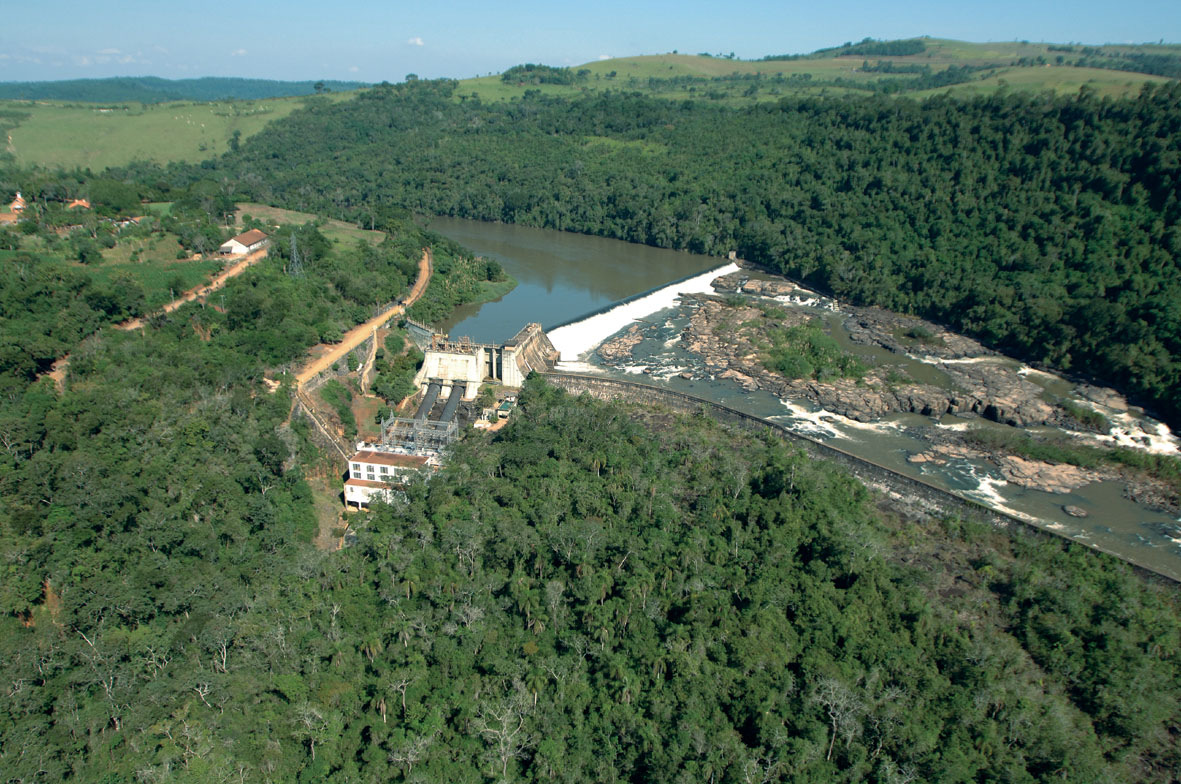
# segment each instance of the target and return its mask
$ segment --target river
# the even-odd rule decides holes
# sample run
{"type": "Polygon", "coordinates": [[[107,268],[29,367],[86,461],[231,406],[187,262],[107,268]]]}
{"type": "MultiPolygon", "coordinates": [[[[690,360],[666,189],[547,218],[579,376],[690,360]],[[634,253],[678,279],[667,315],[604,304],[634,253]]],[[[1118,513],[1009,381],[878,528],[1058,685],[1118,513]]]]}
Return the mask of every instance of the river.
{"type": "Polygon", "coordinates": [[[718,266],[719,260],[698,255],[648,247],[605,238],[518,226],[439,217],[432,219],[429,228],[460,243],[480,255],[498,261],[518,282],[517,287],[500,299],[479,305],[463,306],[449,320],[436,326],[456,336],[466,335],[479,342],[502,342],[508,340],[528,321],[536,321],[548,328],[619,301],[718,266]]]}
{"type": "MultiPolygon", "coordinates": [[[[496,261],[520,282],[518,287],[500,300],[465,309],[441,327],[455,336],[467,335],[477,341],[500,342],[512,336],[526,321],[539,321],[549,329],[550,337],[562,352],[565,369],[605,373],[664,385],[774,420],[802,434],[834,444],[844,450],[1027,519],[1086,544],[1092,544],[1181,580],[1181,525],[1170,516],[1124,499],[1119,483],[1096,483],[1065,495],[1025,489],[1006,483],[996,467],[985,461],[953,460],[943,465],[912,465],[907,458],[924,450],[923,429],[963,426],[963,421],[949,415],[937,423],[927,417],[900,413],[871,424],[858,423],[815,408],[803,401],[781,400],[766,392],[747,392],[731,381],[709,378],[684,379],[681,373],[700,367],[700,359],[679,348],[679,337],[688,320],[689,310],[676,299],[681,292],[709,291],[709,280],[735,268],[719,259],[555,231],[437,217],[429,227],[496,261]],[[651,327],[634,351],[634,365],[606,368],[591,349],[638,319],[651,327]],[[1074,505],[1089,513],[1085,520],[1069,516],[1062,507],[1074,505]],[[611,303],[631,298],[627,307],[611,308],[611,303]]],[[[840,303],[815,301],[802,305],[816,311],[846,348],[861,353],[882,351],[849,343],[835,314],[840,303]]],[[[1149,420],[1129,423],[1150,432],[1158,426],[1149,420]]],[[[1059,379],[1045,378],[1045,383],[1060,390],[1069,386],[1059,379]]],[[[1165,446],[1177,443],[1161,425],[1165,446]]]]}

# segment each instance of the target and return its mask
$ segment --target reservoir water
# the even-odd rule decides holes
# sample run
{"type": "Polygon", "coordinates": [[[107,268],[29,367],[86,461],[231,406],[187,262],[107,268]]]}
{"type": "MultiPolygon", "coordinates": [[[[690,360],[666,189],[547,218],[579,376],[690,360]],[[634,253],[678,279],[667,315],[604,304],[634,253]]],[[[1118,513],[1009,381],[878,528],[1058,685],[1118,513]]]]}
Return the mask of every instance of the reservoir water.
{"type": "MultiPolygon", "coordinates": [[[[677,302],[678,291],[708,291],[710,279],[733,269],[724,260],[563,232],[436,217],[429,227],[500,263],[520,284],[501,300],[463,309],[440,329],[479,341],[496,342],[508,339],[528,321],[540,321],[546,328],[577,321],[550,333],[567,369],[603,373],[664,385],[779,422],[790,429],[904,473],[1019,516],[1081,542],[1099,547],[1181,580],[1181,526],[1175,518],[1125,499],[1118,482],[1096,483],[1062,496],[1007,484],[995,466],[985,461],[955,460],[943,465],[913,465],[906,458],[927,448],[920,431],[935,425],[928,417],[900,413],[873,424],[858,423],[815,408],[803,401],[781,400],[766,392],[747,392],[731,381],[712,378],[682,378],[681,372],[695,369],[700,360],[679,347],[679,336],[688,319],[688,309],[677,302]],[[624,368],[605,368],[590,349],[638,319],[655,326],[634,350],[635,364],[624,368]],[[1079,506],[1090,515],[1084,520],[1065,514],[1063,505],[1079,506]],[[647,292],[653,293],[622,308],[612,309],[611,304],[647,292]],[[577,317],[593,313],[599,315],[579,321],[577,317]]],[[[846,349],[861,352],[875,350],[849,343],[831,301],[815,310],[846,349]]],[[[937,425],[954,428],[963,425],[953,417],[946,417],[937,425]]]]}
{"type": "Polygon", "coordinates": [[[605,238],[503,224],[440,217],[432,218],[429,228],[466,246],[479,255],[498,261],[519,283],[513,291],[493,302],[459,308],[451,319],[435,326],[456,336],[465,335],[482,342],[502,342],[512,337],[526,322],[535,321],[548,328],[638,294],[717,266],[720,261],[709,257],[643,246],[605,238]]]}

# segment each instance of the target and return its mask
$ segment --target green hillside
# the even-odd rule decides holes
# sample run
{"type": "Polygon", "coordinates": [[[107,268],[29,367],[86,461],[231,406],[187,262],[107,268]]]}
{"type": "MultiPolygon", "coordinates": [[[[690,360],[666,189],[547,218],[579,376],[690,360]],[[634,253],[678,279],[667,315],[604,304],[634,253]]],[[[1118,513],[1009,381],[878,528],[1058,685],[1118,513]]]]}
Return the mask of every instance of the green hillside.
{"type": "Polygon", "coordinates": [[[995,91],[1004,86],[1018,91],[1070,93],[1085,85],[1100,96],[1134,95],[1145,82],[1162,82],[1181,75],[1181,45],[1108,46],[1096,47],[1021,42],[1005,43],[974,43],[944,39],[922,38],[908,41],[853,44],[804,55],[773,55],[763,60],[740,60],[725,56],[675,53],[618,58],[592,62],[568,70],[576,76],[573,85],[504,81],[500,75],[462,81],[457,92],[463,96],[478,95],[483,100],[505,100],[534,88],[545,94],[573,95],[589,91],[614,89],[636,91],[671,99],[701,99],[740,105],[794,95],[886,93],[922,97],[946,92],[975,94],[995,91]],[[893,49],[908,43],[898,51],[922,48],[917,54],[872,54],[893,49]]]}

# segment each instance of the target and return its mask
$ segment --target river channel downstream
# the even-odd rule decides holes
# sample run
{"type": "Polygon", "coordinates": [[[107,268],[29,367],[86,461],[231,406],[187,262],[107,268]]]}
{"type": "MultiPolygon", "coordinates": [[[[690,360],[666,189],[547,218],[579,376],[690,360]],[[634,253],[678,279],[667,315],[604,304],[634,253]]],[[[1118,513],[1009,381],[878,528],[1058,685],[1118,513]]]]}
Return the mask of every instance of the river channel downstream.
{"type": "MultiPolygon", "coordinates": [[[[685,340],[704,295],[714,295],[713,280],[738,273],[738,267],[724,260],[564,232],[436,217],[430,228],[501,264],[520,284],[500,300],[464,309],[439,328],[483,342],[503,342],[529,321],[540,321],[563,356],[560,369],[596,373],[654,384],[709,399],[778,423],[795,432],[1037,524],[1085,544],[1094,545],[1181,581],[1181,525],[1175,515],[1131,501],[1119,480],[1096,481],[1065,492],[1046,492],[1012,484],[994,462],[972,455],[925,461],[922,457],[940,435],[980,425],[1005,430],[1013,429],[975,416],[889,413],[866,423],[817,406],[813,400],[783,396],[719,375],[685,340]],[[630,337],[625,355],[607,360],[597,351],[604,341],[626,332],[630,337]],[[1066,508],[1087,514],[1082,519],[1067,513],[1066,508]]],[[[846,305],[801,291],[777,299],[775,307],[800,311],[821,323],[842,348],[873,366],[894,364],[910,376],[935,386],[948,383],[944,372],[951,364],[933,363],[852,340],[845,324],[846,305]]],[[[1106,440],[1165,453],[1177,452],[1179,442],[1164,426],[1133,411],[1103,410],[1115,426],[1106,440]]],[[[1072,398],[1072,383],[1025,367],[1007,357],[992,357],[948,361],[1004,364],[1057,397],[1072,398]]]]}

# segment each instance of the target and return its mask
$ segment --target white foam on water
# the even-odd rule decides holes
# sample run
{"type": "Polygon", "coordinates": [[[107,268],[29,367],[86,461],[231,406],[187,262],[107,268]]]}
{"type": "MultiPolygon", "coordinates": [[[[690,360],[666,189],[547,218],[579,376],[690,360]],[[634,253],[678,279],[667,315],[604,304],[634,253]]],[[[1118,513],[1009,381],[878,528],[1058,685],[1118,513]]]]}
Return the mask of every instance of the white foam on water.
{"type": "Polygon", "coordinates": [[[1010,507],[999,489],[1008,486],[1007,482],[1003,479],[980,472],[973,467],[969,474],[978,482],[977,489],[962,491],[964,495],[971,497],[994,509],[1020,519],[1040,524],[1045,524],[1041,520],[1033,516],[1010,507]]]}
{"type": "Polygon", "coordinates": [[[1022,365],[1017,371],[1018,375],[1024,376],[1036,375],[1054,381],[1063,381],[1064,379],[1057,375],[1049,372],[1033,368],[1027,365],[1022,365]]]}
{"type": "Polygon", "coordinates": [[[1181,455],[1181,442],[1166,424],[1147,417],[1139,418],[1126,411],[1121,412],[1081,398],[1076,403],[1104,415],[1111,423],[1111,430],[1108,434],[1078,433],[1083,437],[1104,444],[1130,448],[1162,455],[1181,455]]]}
{"type": "Polygon", "coordinates": [[[841,438],[855,440],[850,431],[860,431],[884,434],[901,431],[905,428],[905,423],[898,421],[862,422],[825,409],[813,410],[787,399],[780,399],[780,403],[790,412],[786,415],[778,415],[769,417],[772,421],[791,420],[798,424],[807,423],[806,428],[830,438],[841,438]]]}
{"type": "Polygon", "coordinates": [[[604,372],[601,368],[588,362],[580,361],[560,361],[555,364],[555,370],[562,372],[572,373],[593,374],[600,374],[604,372]]]}
{"type": "Polygon", "coordinates": [[[835,300],[824,297],[804,289],[800,289],[801,293],[782,295],[770,298],[774,301],[794,306],[827,310],[835,313],[840,311],[839,303],[835,300]]]}
{"type": "Polygon", "coordinates": [[[666,348],[670,348],[681,341],[682,335],[679,333],[667,340],[662,345],[666,348]]]}
{"type": "Polygon", "coordinates": [[[781,399],[780,403],[788,410],[788,414],[769,417],[772,421],[791,420],[796,427],[806,432],[815,433],[827,438],[848,438],[847,434],[841,431],[830,422],[825,420],[831,416],[828,411],[820,410],[813,411],[801,405],[786,399],[781,399]]]}
{"type": "Polygon", "coordinates": [[[736,271],[740,268],[732,262],[696,276],[657,290],[645,296],[617,306],[607,311],[559,328],[546,334],[560,354],[562,362],[570,362],[583,359],[603,341],[633,322],[675,305],[678,298],[685,294],[713,292],[710,283],[716,278],[736,271]]]}
{"type": "Polygon", "coordinates": [[[620,368],[624,373],[635,375],[643,374],[650,367],[647,365],[633,365],[629,366],[624,366],[620,368]]]}
{"type": "Polygon", "coordinates": [[[691,370],[691,368],[685,366],[671,365],[656,368],[652,374],[652,377],[662,381],[668,381],[673,377],[685,371],[691,370]]]}
{"type": "Polygon", "coordinates": [[[914,356],[913,358],[931,364],[962,364],[966,365],[973,364],[1003,364],[1010,360],[1002,356],[989,355],[989,356],[968,357],[956,358],[945,358],[914,356]]]}

